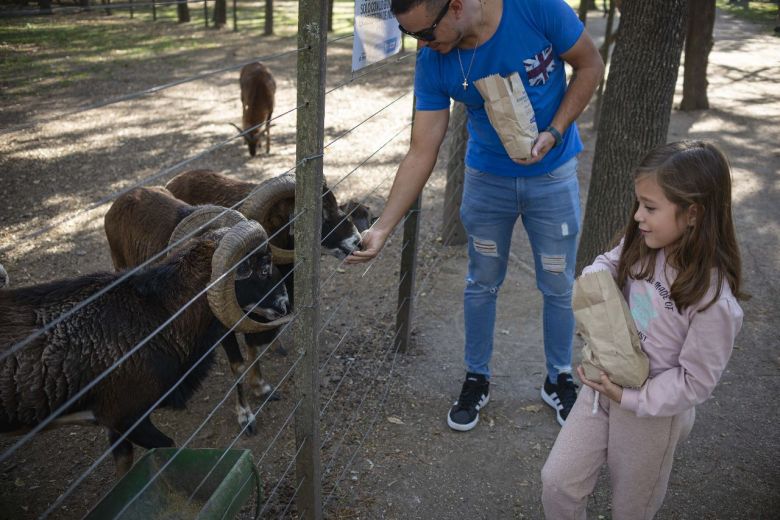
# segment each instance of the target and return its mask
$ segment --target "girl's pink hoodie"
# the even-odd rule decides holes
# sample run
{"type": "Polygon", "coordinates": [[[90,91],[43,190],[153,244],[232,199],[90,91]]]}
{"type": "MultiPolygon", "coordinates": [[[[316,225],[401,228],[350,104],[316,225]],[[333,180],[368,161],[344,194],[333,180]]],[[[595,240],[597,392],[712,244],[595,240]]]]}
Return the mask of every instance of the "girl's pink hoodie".
{"type": "MultiPolygon", "coordinates": [[[[709,397],[724,371],[743,321],[743,312],[725,279],[719,298],[706,310],[699,312],[713,298],[717,278],[713,275],[713,283],[702,301],[679,312],[670,295],[670,289],[677,272],[666,265],[666,255],[660,250],[657,256],[654,274],[651,278],[643,280],[629,279],[623,291],[640,335],[642,346],[650,361],[650,376],[640,389],[624,389],[620,406],[641,416],[672,416],[703,402],[709,397]]],[[[594,262],[583,270],[583,274],[607,269],[615,279],[622,243],[618,247],[597,257],[594,262]]]]}

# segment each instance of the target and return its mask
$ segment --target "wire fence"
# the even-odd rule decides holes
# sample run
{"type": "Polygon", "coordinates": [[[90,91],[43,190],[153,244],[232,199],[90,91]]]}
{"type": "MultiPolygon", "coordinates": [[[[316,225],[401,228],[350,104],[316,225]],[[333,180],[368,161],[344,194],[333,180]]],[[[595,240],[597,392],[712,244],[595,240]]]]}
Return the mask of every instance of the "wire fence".
{"type": "MultiPolygon", "coordinates": [[[[339,80],[318,83],[321,101],[300,98],[300,71],[298,99],[277,111],[271,121],[280,123],[296,113],[298,129],[288,122],[298,140],[273,162],[287,164],[263,175],[270,179],[297,172],[296,205],[283,220],[266,229],[268,236],[245,246],[217,273],[213,253],[239,225],[224,225],[224,220],[261,192],[265,183],[255,182],[234,203],[224,206],[178,239],[164,245],[120,272],[75,277],[30,289],[12,287],[3,291],[24,311],[36,316],[35,325],[17,330],[0,352],[0,369],[22,375],[22,370],[46,370],[40,385],[18,383],[15,397],[0,399],[15,427],[27,431],[0,445],[0,467],[11,475],[42,442],[72,441],[84,432],[77,430],[66,437],[45,430],[71,419],[97,424],[109,431],[109,442],[57,482],[57,495],[23,511],[40,518],[79,516],[96,505],[113,481],[105,461],[112,455],[120,473],[133,446],[163,449],[174,442],[152,424],[152,414],[178,400],[193,400],[193,392],[202,383],[209,393],[188,412],[168,412],[160,422],[176,433],[175,447],[113,511],[115,519],[146,506],[154,488],[169,486],[188,450],[210,446],[218,451],[215,459],[200,465],[198,476],[175,504],[156,504],[151,507],[175,506],[178,511],[199,511],[203,496],[235,450],[251,450],[252,470],[234,483],[224,513],[238,511],[253,480],[256,487],[254,503],[244,504],[241,516],[319,518],[341,498],[340,489],[378,421],[391,390],[404,328],[396,326],[404,303],[423,292],[441,256],[425,265],[426,276],[411,294],[397,298],[412,274],[402,271],[397,280],[392,279],[394,257],[420,247],[397,229],[379,256],[364,269],[345,268],[346,251],[329,249],[339,260],[320,266],[305,251],[322,251],[345,226],[357,233],[351,223],[356,207],[333,218],[326,201],[357,183],[363,188],[356,202],[365,207],[386,194],[398,161],[386,151],[404,141],[412,124],[410,111],[404,119],[391,115],[411,93],[410,83],[352,122],[330,112],[328,116],[341,127],[330,129],[331,138],[308,151],[300,129],[301,121],[318,110],[327,113],[324,99],[366,82],[374,89],[384,84],[388,67],[400,68],[411,81],[410,52],[339,80]],[[261,268],[271,245],[283,243],[295,235],[294,263],[269,270],[261,268]],[[235,286],[239,315],[224,323],[212,296],[223,286],[235,286]],[[385,131],[385,137],[372,136],[367,147],[355,149],[349,138],[375,124],[385,131]],[[328,169],[333,179],[324,190],[301,175],[305,168],[328,169]],[[301,466],[311,448],[318,453],[314,481],[301,466]],[[227,355],[231,374],[215,383],[216,373],[225,372],[225,362],[213,360],[220,344],[227,355]],[[312,360],[316,400],[311,410],[305,373],[312,360]],[[296,294],[296,302],[283,318],[272,306],[296,294]],[[273,331],[261,332],[246,323],[272,322],[273,331]],[[364,309],[365,293],[374,301],[395,303],[364,309]],[[46,352],[57,352],[69,362],[53,365],[46,352]],[[48,388],[46,406],[37,406],[41,385],[48,388]],[[294,332],[292,354],[278,355],[294,332]],[[298,295],[315,294],[315,301],[301,305],[298,295]],[[316,203],[297,199],[308,188],[316,203]],[[111,406],[100,408],[105,395],[114,396],[111,406]],[[272,374],[267,384],[260,374],[260,366],[272,374]],[[260,403],[251,406],[246,384],[260,403]],[[235,396],[235,415],[226,405],[235,396]],[[180,281],[188,276],[201,281],[187,284],[180,281]],[[315,425],[305,433],[302,423],[315,425]]],[[[227,148],[264,126],[264,122],[157,167],[153,173],[114,181],[121,189],[108,189],[74,208],[60,210],[53,218],[27,226],[0,248],[0,257],[12,257],[15,250],[31,251],[44,240],[61,240],[65,229],[101,209],[166,180],[184,168],[230,152],[227,148]]],[[[235,72],[250,63],[293,57],[324,62],[327,47],[350,37],[331,38],[315,55],[303,36],[296,48],[267,54],[104,99],[91,99],[67,110],[1,129],[2,134],[36,133],[40,128],[88,112],[153,99],[163,91],[235,72]]],[[[231,163],[227,176],[247,177],[244,163],[231,163]]],[[[94,6],[139,8],[145,2],[94,6]]],[[[126,236],[127,240],[148,241],[148,236],[126,236]]],[[[65,468],[50,460],[49,472],[65,468]]],[[[124,223],[139,230],[137,222],[124,223]]]]}

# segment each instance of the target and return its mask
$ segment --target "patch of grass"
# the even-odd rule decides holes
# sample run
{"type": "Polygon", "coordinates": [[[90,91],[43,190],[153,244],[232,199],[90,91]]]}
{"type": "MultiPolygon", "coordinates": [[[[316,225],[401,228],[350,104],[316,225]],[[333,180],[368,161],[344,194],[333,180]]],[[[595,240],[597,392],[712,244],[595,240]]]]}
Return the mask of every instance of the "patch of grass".
{"type": "MultiPolygon", "coordinates": [[[[109,76],[115,70],[128,64],[154,59],[178,60],[177,56],[239,43],[262,35],[265,24],[265,0],[238,1],[235,5],[239,32],[233,32],[233,0],[227,0],[227,24],[220,32],[213,29],[213,1],[208,3],[209,29],[205,29],[203,3],[189,3],[190,23],[178,25],[176,5],[157,6],[155,21],[150,6],[135,6],[132,19],[128,8],[112,9],[112,15],[108,17],[100,7],[87,12],[68,11],[50,16],[37,16],[4,20],[0,28],[0,83],[4,96],[39,94],[47,92],[58,85],[65,86],[86,75],[88,80],[109,76]]],[[[293,0],[275,0],[274,5],[274,34],[278,37],[289,37],[297,34],[298,2],[293,0]]],[[[354,3],[349,0],[334,0],[334,29],[329,38],[353,33],[354,3]]]]}
{"type": "Polygon", "coordinates": [[[720,9],[734,15],[754,22],[771,24],[775,23],[778,12],[778,4],[774,1],[753,1],[747,2],[747,6],[742,6],[735,4],[731,4],[726,0],[716,0],[716,6],[720,9]]]}

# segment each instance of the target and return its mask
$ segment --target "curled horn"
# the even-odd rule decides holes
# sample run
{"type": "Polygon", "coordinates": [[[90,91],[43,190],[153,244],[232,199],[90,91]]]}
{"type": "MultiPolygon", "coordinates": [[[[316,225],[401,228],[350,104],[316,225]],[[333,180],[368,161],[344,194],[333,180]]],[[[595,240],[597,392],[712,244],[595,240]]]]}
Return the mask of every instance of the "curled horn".
{"type": "Polygon", "coordinates": [[[243,133],[244,131],[243,129],[236,125],[232,123],[227,123],[229,124],[235,128],[239,133],[243,133]]]}
{"type": "MultiPolygon", "coordinates": [[[[243,203],[239,209],[246,217],[267,226],[267,216],[275,204],[285,199],[293,199],[295,195],[295,176],[290,174],[285,174],[264,181],[250,197],[243,203]]],[[[271,244],[273,262],[277,265],[293,264],[295,258],[293,250],[279,248],[271,244]]]]}
{"type": "Polygon", "coordinates": [[[212,271],[211,280],[213,284],[207,293],[207,298],[212,311],[222,324],[229,328],[235,326],[235,331],[246,334],[261,332],[277,328],[293,318],[289,315],[267,323],[256,321],[249,316],[242,310],[237,299],[235,289],[235,271],[233,267],[252,251],[260,247],[262,251],[268,246],[263,244],[267,242],[267,234],[260,224],[253,221],[245,220],[231,227],[221,240],[212,257],[212,271]],[[226,274],[219,282],[214,283],[222,274],[226,274]]]}
{"type": "Polygon", "coordinates": [[[244,216],[237,211],[219,206],[210,205],[198,206],[190,215],[180,221],[173,231],[169,240],[169,246],[174,244],[184,237],[190,234],[199,235],[210,229],[215,229],[225,227],[231,228],[238,223],[247,220],[244,216]]]}

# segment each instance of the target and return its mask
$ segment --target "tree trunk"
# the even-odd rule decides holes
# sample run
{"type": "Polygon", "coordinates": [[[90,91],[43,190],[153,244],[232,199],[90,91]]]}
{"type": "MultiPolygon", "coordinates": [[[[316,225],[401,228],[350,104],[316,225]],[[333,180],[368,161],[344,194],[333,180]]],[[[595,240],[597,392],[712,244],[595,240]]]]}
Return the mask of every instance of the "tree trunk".
{"type": "Polygon", "coordinates": [[[274,30],[273,9],[273,0],[265,0],[265,18],[264,35],[272,35],[274,30]]]}
{"type": "Polygon", "coordinates": [[[686,0],[636,0],[622,2],[619,36],[614,50],[598,130],[582,236],[577,257],[577,272],[608,248],[626,223],[634,198],[633,171],[648,151],[666,140],[685,31],[686,0]]]}
{"type": "Polygon", "coordinates": [[[226,17],[227,15],[226,0],[216,0],[215,3],[213,13],[213,19],[214,27],[219,29],[226,25],[226,17]]]}
{"type": "Polygon", "coordinates": [[[579,4],[578,12],[578,16],[581,22],[584,24],[586,23],[587,15],[588,10],[593,10],[598,9],[596,4],[596,0],[581,0],[579,4]]]}
{"type": "Polygon", "coordinates": [[[465,158],[466,144],[468,140],[467,119],[467,113],[465,107],[462,103],[456,102],[453,107],[448,132],[450,141],[448,151],[447,176],[445,191],[441,236],[443,245],[459,245],[467,243],[467,235],[460,219],[460,207],[462,199],[465,170],[465,158]]]}
{"type": "Polygon", "coordinates": [[[179,0],[177,4],[177,8],[178,20],[179,23],[186,23],[190,22],[190,17],[189,8],[186,0],[179,0]]]}
{"type": "Polygon", "coordinates": [[[51,0],[38,0],[39,13],[43,14],[52,14],[52,4],[51,0]]]}
{"type": "MultiPolygon", "coordinates": [[[[609,50],[614,39],[613,32],[614,16],[616,8],[616,4],[615,0],[609,0],[608,5],[607,17],[604,41],[599,50],[602,60],[606,67],[608,63],[610,54],[609,50]]],[[[594,127],[598,127],[605,83],[606,79],[606,74],[601,80],[597,92],[594,113],[594,127]]]]}
{"type": "Polygon", "coordinates": [[[328,3],[328,14],[327,21],[328,25],[327,29],[329,33],[333,31],[333,20],[334,6],[335,0],[329,0],[328,3]]]}
{"type": "Polygon", "coordinates": [[[688,0],[688,20],[685,47],[683,95],[680,108],[685,111],[709,109],[707,93],[708,83],[707,77],[708,57],[713,45],[713,32],[715,17],[715,0],[688,0]]]}

